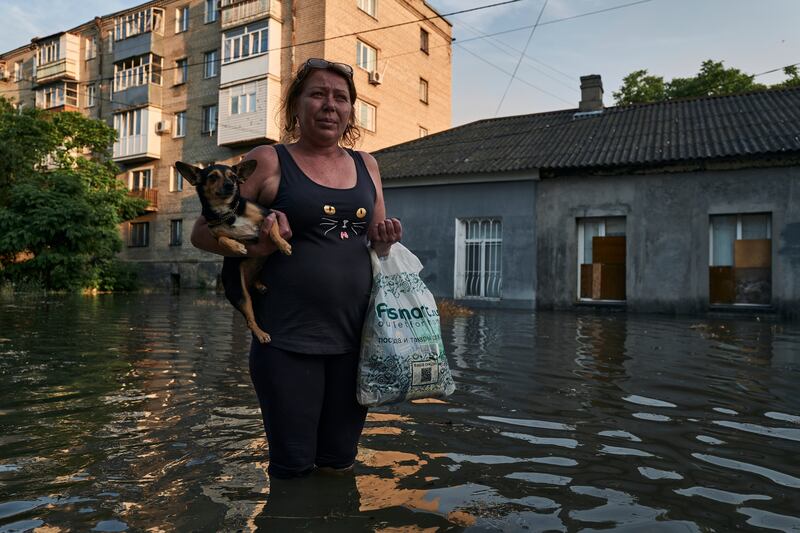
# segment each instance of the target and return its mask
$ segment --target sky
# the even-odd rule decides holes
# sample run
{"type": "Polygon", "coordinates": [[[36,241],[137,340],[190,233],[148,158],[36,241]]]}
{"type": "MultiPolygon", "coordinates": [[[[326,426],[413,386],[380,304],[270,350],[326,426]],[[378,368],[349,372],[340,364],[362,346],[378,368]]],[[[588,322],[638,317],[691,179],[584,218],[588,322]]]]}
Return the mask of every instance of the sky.
{"type": "MultiPolygon", "coordinates": [[[[518,0],[461,14],[448,14],[501,2],[504,0],[426,0],[453,25],[452,126],[486,118],[576,108],[580,99],[580,75],[601,74],[606,107],[614,104],[613,95],[626,75],[640,68],[666,79],[695,75],[705,59],[719,60],[748,74],[759,74],[755,80],[769,85],[784,80],[782,72],[762,73],[800,62],[800,0],[612,0],[518,0]]],[[[0,0],[0,20],[5,21],[0,36],[0,51],[8,51],[28,43],[35,36],[44,36],[68,29],[94,18],[140,4],[145,0],[0,0]]]]}

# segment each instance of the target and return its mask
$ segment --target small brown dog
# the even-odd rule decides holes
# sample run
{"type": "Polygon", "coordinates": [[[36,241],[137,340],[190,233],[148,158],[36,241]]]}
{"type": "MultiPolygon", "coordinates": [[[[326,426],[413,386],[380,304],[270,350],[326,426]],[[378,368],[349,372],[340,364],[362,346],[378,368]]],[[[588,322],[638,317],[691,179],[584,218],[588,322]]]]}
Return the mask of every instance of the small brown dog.
{"type": "MultiPolygon", "coordinates": [[[[202,168],[178,161],[174,166],[186,180],[196,188],[202,207],[202,213],[212,234],[223,247],[234,254],[241,255],[247,253],[243,242],[258,240],[261,224],[271,211],[241,197],[238,185],[245,181],[257,167],[257,161],[247,160],[233,166],[217,164],[202,168]]],[[[270,335],[261,329],[256,322],[249,290],[252,286],[263,293],[267,288],[257,279],[266,258],[239,258],[237,276],[226,275],[227,268],[223,267],[222,280],[226,295],[233,305],[245,316],[248,327],[262,344],[270,342],[270,335]]],[[[291,256],[291,245],[280,235],[278,225],[274,223],[270,229],[270,237],[282,253],[291,256]]],[[[224,262],[227,267],[230,259],[226,257],[224,262]]]]}

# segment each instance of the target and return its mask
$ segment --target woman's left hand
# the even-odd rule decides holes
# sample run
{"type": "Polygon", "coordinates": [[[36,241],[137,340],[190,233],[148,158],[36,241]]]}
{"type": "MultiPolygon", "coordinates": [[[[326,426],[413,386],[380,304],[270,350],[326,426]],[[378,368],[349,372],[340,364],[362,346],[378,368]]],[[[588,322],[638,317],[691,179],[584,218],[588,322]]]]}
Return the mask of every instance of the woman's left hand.
{"type": "Polygon", "coordinates": [[[389,218],[372,225],[368,233],[368,237],[374,250],[375,250],[378,256],[383,257],[388,255],[390,249],[393,244],[400,241],[402,237],[402,225],[399,219],[393,218],[389,218]]]}

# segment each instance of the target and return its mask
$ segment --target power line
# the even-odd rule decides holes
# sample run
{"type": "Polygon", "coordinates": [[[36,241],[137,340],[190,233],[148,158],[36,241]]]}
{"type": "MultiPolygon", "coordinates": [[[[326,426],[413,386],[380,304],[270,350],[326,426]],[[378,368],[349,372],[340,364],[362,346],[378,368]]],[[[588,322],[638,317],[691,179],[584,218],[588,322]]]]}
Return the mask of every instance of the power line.
{"type": "Polygon", "coordinates": [[[542,26],[558,23],[583,17],[602,13],[625,8],[653,1],[654,0],[639,0],[639,1],[603,9],[585,13],[563,18],[546,21],[539,24],[542,26]]]}
{"type": "Polygon", "coordinates": [[[508,92],[515,78],[520,65],[534,34],[536,29],[538,26],[544,11],[549,0],[545,0],[540,11],[536,21],[530,32],[528,39],[511,76],[495,112],[495,117],[498,114],[508,92]]]}
{"type": "Polygon", "coordinates": [[[787,68],[795,67],[796,66],[800,66],[800,62],[785,66],[784,67],[780,67],[752,75],[754,77],[785,70],[787,68]]]}

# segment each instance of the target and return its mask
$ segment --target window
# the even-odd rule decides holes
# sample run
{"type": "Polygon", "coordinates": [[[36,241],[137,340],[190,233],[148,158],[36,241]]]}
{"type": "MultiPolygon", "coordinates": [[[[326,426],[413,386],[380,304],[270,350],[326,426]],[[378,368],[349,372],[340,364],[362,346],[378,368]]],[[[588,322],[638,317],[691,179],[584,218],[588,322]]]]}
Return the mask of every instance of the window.
{"type": "Polygon", "coordinates": [[[356,114],[356,119],[360,127],[373,132],[376,130],[376,107],[361,100],[356,100],[355,110],[356,114]]]}
{"type": "Polygon", "coordinates": [[[153,182],[152,179],[152,169],[144,169],[140,170],[135,170],[129,173],[128,188],[131,191],[138,191],[152,189],[153,182]]]}
{"type": "Polygon", "coordinates": [[[578,263],[579,267],[578,284],[579,299],[625,301],[626,295],[626,217],[608,217],[606,218],[584,218],[578,220],[578,263]]]}
{"type": "Polygon", "coordinates": [[[428,83],[426,79],[420,78],[419,83],[419,99],[424,103],[428,104],[428,83]]]}
{"type": "Polygon", "coordinates": [[[427,136],[429,133],[428,129],[422,126],[419,126],[419,137],[421,138],[427,136]]]}
{"type": "Polygon", "coordinates": [[[357,0],[357,4],[358,8],[373,17],[376,17],[376,8],[377,0],[357,0]]]}
{"type": "Polygon", "coordinates": [[[225,32],[223,38],[223,64],[224,64],[268,52],[268,21],[260,21],[252,24],[225,32]]]}
{"type": "Polygon", "coordinates": [[[210,135],[213,135],[217,128],[217,105],[212,105],[202,107],[202,133],[210,135]]]}
{"type": "Polygon", "coordinates": [[[92,107],[95,105],[96,95],[96,85],[92,84],[88,84],[86,88],[87,89],[86,102],[86,107],[92,107]]]}
{"type": "Polygon", "coordinates": [[[38,65],[43,65],[60,60],[60,42],[56,40],[42,45],[38,50],[38,52],[36,56],[38,65]]]}
{"type": "Polygon", "coordinates": [[[751,304],[767,305],[771,303],[771,215],[767,213],[712,215],[710,219],[709,274],[709,301],[713,304],[751,304]]]}
{"type": "Polygon", "coordinates": [[[170,222],[170,237],[169,246],[178,246],[182,245],[182,219],[171,219],[170,222]]]}
{"type": "Polygon", "coordinates": [[[185,57],[176,61],[175,82],[176,85],[186,83],[188,80],[188,61],[185,57]]]}
{"type": "Polygon", "coordinates": [[[86,37],[85,59],[88,60],[95,58],[97,54],[97,36],[86,37]]]}
{"type": "MultiPolygon", "coordinates": [[[[150,8],[136,12],[132,12],[115,18],[114,40],[118,41],[144,33],[149,32],[163,33],[163,27],[164,11],[160,8],[150,8]]],[[[108,50],[111,51],[111,45],[108,50]]]]}
{"type": "Polygon", "coordinates": [[[219,64],[218,50],[215,50],[204,53],[204,78],[209,78],[216,77],[218,73],[218,62],[219,64]]]}
{"type": "Polygon", "coordinates": [[[257,86],[255,82],[236,86],[230,89],[230,115],[253,113],[256,109],[256,102],[257,86]]]}
{"type": "Polygon", "coordinates": [[[218,18],[219,13],[217,0],[205,0],[205,23],[210,23],[215,22],[218,18]]]}
{"type": "Polygon", "coordinates": [[[183,189],[183,177],[174,167],[170,167],[170,183],[169,187],[170,192],[181,192],[183,189]]]}
{"type": "Polygon", "coordinates": [[[356,64],[361,68],[371,72],[375,71],[376,67],[377,54],[377,50],[357,39],[357,53],[356,64]]]}
{"type": "Polygon", "coordinates": [[[133,57],[114,64],[114,92],[122,91],[132,87],[144,85],[151,83],[161,86],[162,80],[162,74],[163,58],[154,54],[145,54],[145,55],[133,57]]]}
{"type": "Polygon", "coordinates": [[[14,81],[18,82],[22,80],[23,66],[23,61],[18,61],[14,63],[14,81]]]}
{"type": "Polygon", "coordinates": [[[188,31],[189,27],[189,6],[183,6],[175,10],[175,34],[188,31]]]}
{"type": "Polygon", "coordinates": [[[502,287],[502,220],[498,218],[481,218],[457,220],[456,243],[457,247],[456,264],[456,278],[455,297],[460,298],[500,298],[502,287]]]}
{"type": "Polygon", "coordinates": [[[35,101],[36,107],[43,109],[47,109],[66,105],[76,107],[78,106],[78,84],[73,82],[49,86],[42,89],[37,89],[35,93],[35,101]]]}
{"type": "Polygon", "coordinates": [[[149,222],[143,222],[135,223],[131,222],[129,226],[129,241],[128,243],[129,247],[147,247],[149,243],[149,222]]]}
{"type": "Polygon", "coordinates": [[[174,135],[177,139],[177,137],[184,137],[186,134],[186,111],[181,111],[179,112],[175,113],[175,131],[174,135]]]}
{"type": "Polygon", "coordinates": [[[420,50],[424,52],[425,54],[429,54],[429,33],[424,29],[420,28],[420,50]]]}
{"type": "Polygon", "coordinates": [[[118,134],[118,143],[123,146],[128,144],[129,139],[142,136],[142,131],[143,108],[130,111],[114,114],[114,127],[118,134]]]}

